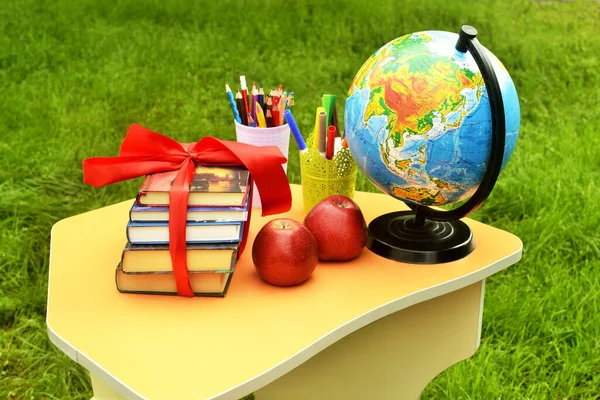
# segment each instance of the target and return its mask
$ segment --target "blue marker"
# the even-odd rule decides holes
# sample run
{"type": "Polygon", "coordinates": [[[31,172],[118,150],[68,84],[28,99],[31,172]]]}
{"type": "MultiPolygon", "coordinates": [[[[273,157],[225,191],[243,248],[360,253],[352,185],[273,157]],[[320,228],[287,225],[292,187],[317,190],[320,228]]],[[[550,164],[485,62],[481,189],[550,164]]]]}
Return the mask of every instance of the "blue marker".
{"type": "Polygon", "coordinates": [[[300,132],[292,114],[291,110],[288,109],[284,111],[284,116],[292,132],[298,147],[301,152],[306,152],[306,144],[300,132]]]}
{"type": "Polygon", "coordinates": [[[229,100],[230,106],[234,115],[235,120],[240,124],[242,124],[242,121],[238,110],[235,101],[233,94],[228,84],[226,82],[226,92],[229,100]]]}

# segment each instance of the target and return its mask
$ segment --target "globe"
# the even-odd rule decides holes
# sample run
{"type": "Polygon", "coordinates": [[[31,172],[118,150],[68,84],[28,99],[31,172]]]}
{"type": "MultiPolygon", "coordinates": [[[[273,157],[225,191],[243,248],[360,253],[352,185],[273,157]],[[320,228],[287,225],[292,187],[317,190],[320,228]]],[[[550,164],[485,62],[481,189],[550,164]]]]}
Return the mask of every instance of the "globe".
{"type": "MultiPolygon", "coordinates": [[[[455,33],[431,30],[408,34],[391,41],[375,52],[362,66],[352,81],[345,106],[344,123],[348,146],[360,169],[378,189],[400,200],[417,205],[436,206],[459,202],[472,196],[481,182],[490,156],[492,137],[492,121],[490,101],[482,75],[471,52],[461,52],[454,48],[460,36],[455,33]]],[[[520,107],[515,86],[505,67],[491,52],[484,48],[498,80],[504,108],[506,132],[504,152],[501,170],[505,167],[516,145],[520,124],[520,107]]]]}

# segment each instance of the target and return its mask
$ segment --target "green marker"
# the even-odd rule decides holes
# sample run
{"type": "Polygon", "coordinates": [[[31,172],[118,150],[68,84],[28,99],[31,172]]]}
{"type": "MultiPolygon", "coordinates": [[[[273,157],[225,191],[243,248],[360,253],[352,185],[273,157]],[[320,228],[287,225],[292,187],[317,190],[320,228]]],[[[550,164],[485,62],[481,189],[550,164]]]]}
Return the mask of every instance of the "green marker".
{"type": "Polygon", "coordinates": [[[322,105],[325,110],[327,114],[327,126],[328,128],[331,124],[333,111],[335,104],[336,100],[336,96],[332,94],[324,94],[323,97],[322,101],[322,105]]]}

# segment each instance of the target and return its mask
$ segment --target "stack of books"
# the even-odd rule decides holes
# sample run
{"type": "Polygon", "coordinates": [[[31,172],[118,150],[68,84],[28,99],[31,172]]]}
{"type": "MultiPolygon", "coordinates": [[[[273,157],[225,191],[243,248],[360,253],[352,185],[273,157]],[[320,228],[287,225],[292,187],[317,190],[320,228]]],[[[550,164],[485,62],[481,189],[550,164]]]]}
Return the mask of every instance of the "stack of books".
{"type": "MultiPolygon", "coordinates": [[[[187,252],[187,263],[191,287],[196,296],[225,296],[232,278],[238,256],[238,252],[248,214],[248,206],[250,197],[249,172],[243,167],[224,167],[198,166],[189,191],[186,228],[187,252]]],[[[176,282],[173,274],[169,246],[169,190],[178,171],[171,171],[152,174],[145,177],[130,211],[127,227],[127,242],[116,270],[116,282],[118,291],[126,293],[159,294],[177,294],[176,282]]]]}

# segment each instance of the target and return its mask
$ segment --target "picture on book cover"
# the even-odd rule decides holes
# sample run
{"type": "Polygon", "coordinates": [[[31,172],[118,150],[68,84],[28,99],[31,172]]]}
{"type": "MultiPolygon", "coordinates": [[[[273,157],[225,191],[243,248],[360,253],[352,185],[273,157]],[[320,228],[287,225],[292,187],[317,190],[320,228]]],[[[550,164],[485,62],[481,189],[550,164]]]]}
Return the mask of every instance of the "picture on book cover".
{"type": "MultiPolygon", "coordinates": [[[[240,166],[223,167],[219,166],[197,166],[195,174],[190,185],[188,200],[188,206],[244,206],[249,190],[250,175],[248,170],[240,166]]],[[[166,171],[146,176],[140,187],[137,199],[138,205],[147,206],[168,206],[170,200],[169,191],[176,178],[178,171],[166,171]]]]}
{"type": "Polygon", "coordinates": [[[248,171],[244,169],[238,169],[230,168],[226,169],[222,168],[216,168],[211,171],[201,170],[197,171],[191,183],[190,190],[195,191],[218,192],[245,192],[248,181],[248,171]]]}
{"type": "MultiPolygon", "coordinates": [[[[249,172],[245,169],[231,167],[227,168],[209,167],[198,167],[190,185],[190,191],[201,192],[217,192],[240,193],[246,192],[249,172]]],[[[169,183],[172,185],[174,180],[169,183]]]]}

